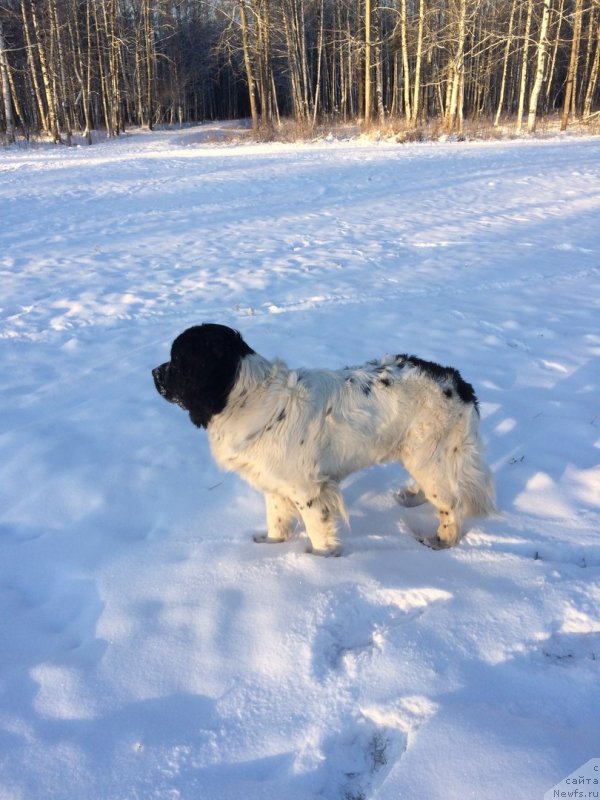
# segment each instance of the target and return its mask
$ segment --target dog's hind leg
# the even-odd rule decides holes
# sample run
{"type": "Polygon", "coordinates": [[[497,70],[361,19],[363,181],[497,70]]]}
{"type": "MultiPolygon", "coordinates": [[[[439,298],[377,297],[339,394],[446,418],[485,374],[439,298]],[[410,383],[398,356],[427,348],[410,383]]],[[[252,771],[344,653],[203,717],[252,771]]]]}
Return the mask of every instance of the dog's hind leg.
{"type": "Polygon", "coordinates": [[[417,480],[424,498],[432,504],[438,513],[439,525],[435,537],[423,541],[423,543],[435,549],[443,549],[456,545],[460,537],[463,517],[458,499],[448,479],[443,470],[443,465],[430,462],[423,472],[413,476],[417,480]]]}
{"type": "Polygon", "coordinates": [[[294,504],[289,500],[281,496],[270,493],[265,494],[266,505],[267,527],[267,535],[254,535],[254,541],[258,543],[279,543],[287,540],[290,534],[290,530],[292,521],[297,514],[294,504]]]}

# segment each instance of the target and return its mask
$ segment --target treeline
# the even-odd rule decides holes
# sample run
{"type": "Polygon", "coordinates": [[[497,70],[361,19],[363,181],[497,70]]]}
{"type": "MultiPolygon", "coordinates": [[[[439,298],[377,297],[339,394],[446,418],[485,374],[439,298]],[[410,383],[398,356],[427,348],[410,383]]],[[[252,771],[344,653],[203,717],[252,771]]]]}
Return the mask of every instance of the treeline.
{"type": "Polygon", "coordinates": [[[415,129],[435,117],[447,131],[460,131],[465,119],[485,119],[497,124],[505,115],[515,119],[517,128],[533,131],[540,116],[560,112],[563,129],[574,115],[588,120],[597,112],[600,57],[600,0],[0,0],[0,128],[9,142],[18,133],[46,132],[55,141],[69,141],[74,131],[83,132],[91,143],[91,130],[103,128],[112,136],[132,125],[153,125],[251,116],[255,130],[272,131],[283,117],[291,117],[307,131],[324,119],[343,122],[359,119],[366,124],[382,125],[389,117],[415,129]]]}

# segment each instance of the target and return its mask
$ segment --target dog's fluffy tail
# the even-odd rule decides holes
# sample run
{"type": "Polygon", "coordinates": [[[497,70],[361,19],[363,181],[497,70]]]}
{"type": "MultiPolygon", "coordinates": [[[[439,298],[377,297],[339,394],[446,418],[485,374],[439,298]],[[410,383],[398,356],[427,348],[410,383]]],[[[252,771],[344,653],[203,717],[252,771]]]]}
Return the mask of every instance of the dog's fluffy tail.
{"type": "Polygon", "coordinates": [[[488,516],[496,511],[494,484],[492,474],[483,457],[483,444],[480,433],[478,408],[473,404],[466,404],[461,420],[449,438],[449,462],[452,481],[459,513],[463,516],[488,516]]]}

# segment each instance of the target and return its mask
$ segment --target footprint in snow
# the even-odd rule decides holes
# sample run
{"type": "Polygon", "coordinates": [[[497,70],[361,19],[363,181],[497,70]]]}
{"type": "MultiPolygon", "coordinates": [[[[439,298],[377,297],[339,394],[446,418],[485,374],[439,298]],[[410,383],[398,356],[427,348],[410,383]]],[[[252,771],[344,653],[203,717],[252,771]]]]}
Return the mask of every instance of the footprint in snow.
{"type": "Polygon", "coordinates": [[[383,647],[390,631],[424,614],[431,603],[452,598],[450,594],[433,588],[378,590],[368,597],[354,587],[329,592],[321,606],[319,631],[315,638],[313,658],[313,673],[321,681],[331,674],[344,672],[352,676],[383,647]]]}
{"type": "Polygon", "coordinates": [[[324,768],[328,773],[324,789],[320,796],[337,800],[366,800],[381,786],[388,774],[407,749],[411,738],[418,729],[436,710],[436,705],[426,698],[418,696],[401,698],[390,705],[364,707],[344,720],[341,728],[330,735],[321,745],[321,751],[324,757],[324,768]]]}
{"type": "Polygon", "coordinates": [[[581,631],[583,632],[557,633],[541,643],[537,643],[538,653],[538,659],[546,664],[564,667],[576,666],[583,667],[586,663],[596,672],[597,664],[600,659],[600,632],[596,631],[581,631]]]}
{"type": "Polygon", "coordinates": [[[28,583],[4,582],[0,585],[0,593],[11,609],[12,620],[23,619],[23,625],[34,626],[37,632],[35,649],[49,653],[80,651],[81,656],[95,660],[98,653],[96,633],[97,622],[103,610],[103,605],[98,596],[95,585],[92,581],[82,579],[74,580],[33,576],[28,583]]]}

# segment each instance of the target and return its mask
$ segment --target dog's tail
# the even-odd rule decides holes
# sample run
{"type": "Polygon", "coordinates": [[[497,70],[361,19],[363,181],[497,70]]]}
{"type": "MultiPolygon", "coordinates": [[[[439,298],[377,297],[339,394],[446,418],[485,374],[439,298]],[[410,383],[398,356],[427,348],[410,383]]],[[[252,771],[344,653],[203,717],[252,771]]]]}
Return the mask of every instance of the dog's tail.
{"type": "Polygon", "coordinates": [[[467,403],[460,422],[454,429],[447,443],[449,448],[448,461],[458,509],[462,516],[488,516],[496,511],[494,484],[492,474],[483,457],[483,443],[481,438],[478,407],[473,403],[467,403]]]}

